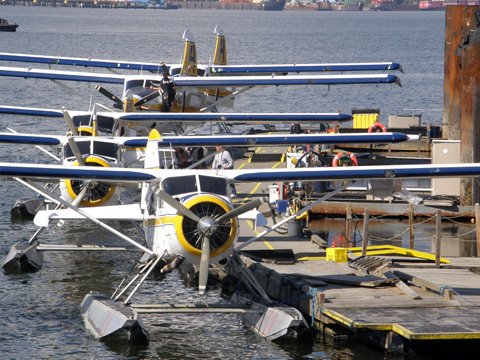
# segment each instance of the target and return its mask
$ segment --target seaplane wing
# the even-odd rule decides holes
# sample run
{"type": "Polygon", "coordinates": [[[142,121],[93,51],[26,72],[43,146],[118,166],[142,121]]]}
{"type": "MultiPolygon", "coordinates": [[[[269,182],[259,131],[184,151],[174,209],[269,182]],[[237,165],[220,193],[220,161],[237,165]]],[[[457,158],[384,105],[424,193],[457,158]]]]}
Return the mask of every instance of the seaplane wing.
{"type": "Polygon", "coordinates": [[[84,72],[64,71],[46,70],[26,68],[6,67],[0,67],[0,76],[13,77],[20,77],[25,78],[57,80],[103,83],[124,84],[124,82],[126,75],[105,74],[84,72]]]}
{"type": "MultiPolygon", "coordinates": [[[[334,72],[361,71],[404,71],[399,63],[392,62],[373,62],[369,63],[333,63],[311,64],[283,64],[261,65],[213,65],[209,67],[209,75],[249,75],[270,74],[274,73],[281,74],[291,73],[334,72]]],[[[119,60],[109,60],[90,58],[60,57],[37,55],[6,53],[0,53],[0,61],[9,61],[35,63],[51,65],[61,65],[85,67],[113,69],[119,69],[158,72],[162,72],[162,64],[158,63],[150,63],[119,60]]],[[[171,64],[165,64],[169,71],[171,67],[171,64]]]]}
{"type": "MultiPolygon", "coordinates": [[[[273,134],[267,135],[234,135],[212,136],[165,136],[158,139],[159,146],[185,147],[208,146],[232,146],[236,147],[247,146],[280,145],[300,145],[307,144],[311,145],[320,144],[344,144],[348,143],[365,144],[379,144],[403,142],[409,140],[409,136],[401,133],[385,133],[348,134],[289,134],[277,135],[273,134]]],[[[0,143],[56,146],[68,143],[68,136],[55,136],[49,135],[0,133],[0,143]]],[[[132,148],[145,147],[148,141],[148,137],[101,137],[100,140],[115,143],[126,148],[132,148]]],[[[77,139],[86,140],[84,136],[77,139]]]]}
{"type": "Polygon", "coordinates": [[[262,65],[223,65],[219,66],[215,65],[210,66],[210,75],[249,75],[272,74],[303,73],[326,72],[373,71],[378,71],[397,70],[403,72],[402,66],[400,64],[392,62],[373,62],[371,63],[335,63],[313,64],[284,64],[262,65]]]}
{"type": "MultiPolygon", "coordinates": [[[[174,78],[174,82],[177,87],[210,88],[215,88],[229,86],[243,86],[247,87],[264,86],[310,85],[337,85],[360,84],[371,84],[394,83],[400,85],[400,81],[397,76],[390,74],[382,74],[374,75],[370,74],[368,75],[318,75],[256,76],[252,77],[238,76],[204,77],[179,76],[174,78]]],[[[0,76],[55,80],[89,82],[102,83],[123,84],[127,78],[132,77],[127,75],[106,74],[68,71],[46,70],[26,68],[4,67],[0,67],[0,76]]],[[[157,79],[160,81],[161,77],[157,79]]]]}
{"type": "Polygon", "coordinates": [[[9,163],[0,163],[0,180],[7,180],[12,178],[31,179],[35,181],[52,181],[61,179],[94,180],[109,182],[116,182],[117,187],[128,183],[157,182],[167,177],[196,175],[215,176],[223,177],[230,181],[238,182],[281,181],[327,181],[350,180],[374,180],[420,178],[439,178],[476,177],[480,176],[480,163],[471,163],[431,165],[374,166],[348,167],[338,167],[334,168],[326,167],[284,169],[224,170],[178,170],[138,169],[87,167],[81,166],[68,167],[60,165],[48,165],[9,163]]]}
{"type": "Polygon", "coordinates": [[[41,117],[60,118],[65,117],[61,110],[50,109],[36,108],[21,107],[7,106],[0,106],[0,115],[13,115],[24,116],[41,117]]]}
{"type": "MultiPolygon", "coordinates": [[[[275,123],[290,124],[294,122],[305,124],[327,123],[353,121],[353,115],[338,113],[176,113],[154,112],[137,112],[133,113],[113,112],[96,112],[97,116],[118,120],[141,122],[157,121],[176,122],[219,122],[255,124],[270,124],[275,123]]],[[[8,106],[0,106],[0,115],[13,115],[22,116],[41,117],[64,118],[64,113],[60,110],[36,108],[8,106]]],[[[90,116],[93,112],[83,111],[68,111],[72,119],[76,116],[90,116]]]]}
{"type": "MultiPolygon", "coordinates": [[[[52,65],[64,65],[84,67],[104,68],[111,69],[141,70],[155,72],[162,72],[162,65],[159,63],[155,63],[135,62],[119,60],[108,60],[89,58],[59,57],[10,53],[0,53],[0,61],[12,61],[19,62],[36,63],[52,65]]],[[[167,68],[170,69],[170,65],[166,64],[167,68]]]]}
{"type": "Polygon", "coordinates": [[[381,84],[392,83],[401,86],[400,80],[397,76],[390,74],[386,74],[372,75],[313,75],[261,76],[248,77],[242,76],[208,77],[178,77],[174,80],[176,87],[211,88],[226,87],[230,86],[245,87],[284,86],[299,85],[341,85],[364,84],[381,84]]]}
{"type": "Polygon", "coordinates": [[[349,121],[353,120],[353,116],[347,114],[337,113],[245,113],[164,113],[160,112],[140,113],[118,113],[113,116],[119,120],[140,122],[143,121],[157,121],[196,122],[220,122],[235,123],[258,124],[271,124],[275,123],[290,124],[294,122],[307,124],[341,122],[349,121]]]}

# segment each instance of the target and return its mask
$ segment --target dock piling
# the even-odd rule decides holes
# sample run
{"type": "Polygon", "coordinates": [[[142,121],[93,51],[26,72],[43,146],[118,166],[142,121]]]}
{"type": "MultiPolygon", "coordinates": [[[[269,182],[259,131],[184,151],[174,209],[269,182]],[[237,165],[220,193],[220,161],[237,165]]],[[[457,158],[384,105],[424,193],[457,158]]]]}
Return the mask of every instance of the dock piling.
{"type": "Polygon", "coordinates": [[[414,240],[413,221],[413,204],[411,203],[408,204],[409,217],[409,221],[410,239],[410,250],[414,250],[414,240]]]}
{"type": "Polygon", "coordinates": [[[435,268],[439,268],[440,266],[441,243],[441,210],[437,210],[436,217],[436,226],[435,247],[435,268]]]}
{"type": "Polygon", "coordinates": [[[369,209],[367,208],[365,209],[364,220],[363,233],[362,252],[362,256],[366,256],[367,249],[368,243],[368,235],[369,215],[369,209]]]}
{"type": "Polygon", "coordinates": [[[476,255],[478,257],[480,254],[480,204],[476,202],[475,207],[475,214],[476,234],[476,248],[477,252],[476,255]]]}
{"type": "Polygon", "coordinates": [[[351,226],[352,216],[351,214],[352,210],[352,206],[351,202],[347,202],[346,217],[346,227],[345,231],[346,245],[348,247],[350,247],[351,235],[351,226]]]}

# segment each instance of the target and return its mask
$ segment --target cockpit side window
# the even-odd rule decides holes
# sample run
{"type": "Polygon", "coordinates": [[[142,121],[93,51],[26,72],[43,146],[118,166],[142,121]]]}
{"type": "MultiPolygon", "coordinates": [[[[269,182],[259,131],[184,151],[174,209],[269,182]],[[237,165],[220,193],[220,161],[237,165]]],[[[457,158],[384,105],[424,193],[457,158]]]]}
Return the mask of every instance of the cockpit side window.
{"type": "Polygon", "coordinates": [[[94,149],[93,153],[99,155],[116,159],[117,158],[118,148],[118,144],[100,142],[94,141],[94,149]]]}
{"type": "Polygon", "coordinates": [[[226,179],[222,178],[214,177],[199,175],[200,184],[200,188],[202,192],[204,192],[213,193],[222,196],[227,196],[227,184],[226,179]]]}
{"type": "Polygon", "coordinates": [[[171,68],[170,71],[170,75],[172,76],[180,74],[181,70],[181,68],[171,68]]]}
{"type": "MultiPolygon", "coordinates": [[[[78,141],[76,142],[81,154],[84,155],[90,155],[90,146],[91,142],[89,141],[78,141]]],[[[66,144],[65,149],[65,158],[67,158],[74,157],[73,151],[71,149],[69,144],[66,144]]]]}
{"type": "Polygon", "coordinates": [[[176,195],[193,192],[197,192],[196,180],[194,175],[189,176],[184,176],[168,178],[165,179],[162,184],[165,191],[170,195],[176,195]]]}
{"type": "Polygon", "coordinates": [[[126,91],[133,88],[142,88],[144,83],[144,80],[131,80],[127,82],[125,86],[125,91],[126,91]]]}

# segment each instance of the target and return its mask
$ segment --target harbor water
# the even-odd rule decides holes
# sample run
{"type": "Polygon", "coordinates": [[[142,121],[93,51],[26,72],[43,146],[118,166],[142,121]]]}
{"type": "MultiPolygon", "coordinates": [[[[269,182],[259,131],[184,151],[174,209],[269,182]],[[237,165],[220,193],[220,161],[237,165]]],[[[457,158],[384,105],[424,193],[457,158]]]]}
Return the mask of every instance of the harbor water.
{"type": "MultiPolygon", "coordinates": [[[[0,6],[0,17],[20,25],[16,33],[0,33],[1,52],[154,62],[179,63],[183,54],[182,32],[189,27],[196,39],[198,62],[211,62],[215,44],[214,27],[221,23],[226,34],[229,64],[359,62],[394,61],[403,65],[406,74],[398,73],[404,88],[392,85],[369,86],[293,87],[254,89],[236,98],[235,112],[337,112],[350,113],[352,109],[377,108],[381,110],[381,123],[388,124],[388,114],[421,114],[424,122],[441,122],[442,112],[445,12],[318,12],[182,11],[53,8],[0,6]]],[[[267,341],[247,331],[236,315],[167,316],[149,318],[145,321],[151,335],[151,342],[146,348],[97,341],[85,328],[80,312],[80,302],[88,292],[110,294],[131,266],[135,255],[128,253],[103,253],[47,253],[41,271],[30,274],[0,274],[0,350],[3,359],[100,359],[362,359],[386,359],[390,356],[352,341],[334,341],[317,337],[300,344],[267,341]]],[[[85,96],[76,95],[50,81],[1,78],[0,105],[25,106],[56,109],[87,110],[93,101],[112,106],[107,99],[94,90],[94,84],[66,84],[85,96]]],[[[219,289],[212,288],[202,297],[176,271],[161,278],[156,276],[149,280],[133,300],[144,302],[225,302],[219,289]]],[[[37,228],[31,221],[11,220],[9,211],[17,199],[35,194],[13,182],[0,182],[0,258],[4,257],[15,242],[29,239],[37,228]]],[[[52,224],[39,238],[40,242],[72,244],[123,244],[116,237],[87,222],[67,223],[62,228],[52,224]]],[[[5,132],[7,127],[23,133],[65,134],[67,127],[61,120],[0,116],[0,131],[5,132]]],[[[0,145],[1,162],[23,162],[50,163],[54,161],[32,147],[0,145]]],[[[129,235],[135,236],[127,223],[111,223],[129,235]]],[[[107,85],[107,90],[120,95],[122,86],[107,85]]],[[[41,67],[36,65],[5,63],[0,66],[41,67]]],[[[238,126],[238,133],[246,129],[238,126]]]]}

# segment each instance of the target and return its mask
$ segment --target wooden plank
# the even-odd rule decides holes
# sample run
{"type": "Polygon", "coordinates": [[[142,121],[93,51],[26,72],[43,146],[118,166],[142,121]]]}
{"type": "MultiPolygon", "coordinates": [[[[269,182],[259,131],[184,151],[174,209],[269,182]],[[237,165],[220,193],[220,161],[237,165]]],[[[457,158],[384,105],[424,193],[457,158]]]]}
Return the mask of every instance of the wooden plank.
{"type": "Polygon", "coordinates": [[[414,300],[420,300],[423,298],[422,297],[401,280],[390,271],[386,271],[382,273],[388,278],[391,279],[396,279],[397,281],[395,284],[396,287],[403,291],[406,295],[410,297],[414,300]]]}
{"type": "Polygon", "coordinates": [[[371,288],[388,285],[391,285],[395,282],[389,279],[384,279],[372,276],[343,275],[328,275],[326,276],[317,276],[316,278],[328,283],[340,284],[354,286],[371,287],[371,288]]]}

